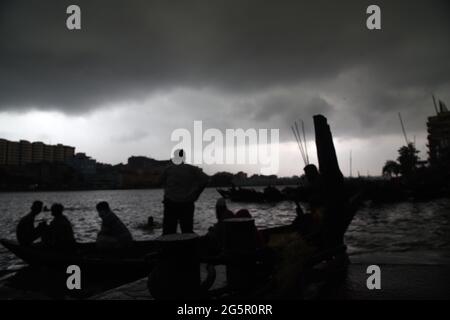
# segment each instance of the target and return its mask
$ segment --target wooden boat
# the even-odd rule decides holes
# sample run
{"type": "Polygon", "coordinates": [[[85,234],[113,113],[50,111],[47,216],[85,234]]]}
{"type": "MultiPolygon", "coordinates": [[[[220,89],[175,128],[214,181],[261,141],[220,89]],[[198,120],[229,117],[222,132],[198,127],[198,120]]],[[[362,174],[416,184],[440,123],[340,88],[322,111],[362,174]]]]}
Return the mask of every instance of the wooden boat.
{"type": "Polygon", "coordinates": [[[221,196],[234,202],[259,203],[274,203],[286,200],[283,194],[277,189],[273,188],[268,192],[257,191],[253,189],[247,188],[240,188],[238,189],[227,189],[229,190],[221,189],[216,189],[221,196]]]}
{"type": "MultiPolygon", "coordinates": [[[[97,248],[95,242],[79,243],[74,251],[56,251],[45,247],[40,243],[29,246],[20,245],[17,241],[5,239],[0,239],[0,243],[11,252],[29,265],[33,267],[65,268],[70,265],[78,265],[82,270],[86,270],[92,275],[118,272],[121,273],[137,273],[145,275],[149,272],[157,259],[158,245],[155,240],[141,241],[134,241],[130,248],[122,249],[114,249],[106,250],[97,248]]],[[[261,230],[263,236],[268,238],[272,233],[279,233],[285,230],[292,230],[292,226],[284,226],[261,230]]]]}
{"type": "Polygon", "coordinates": [[[117,274],[138,274],[147,275],[153,263],[152,255],[155,255],[157,248],[155,241],[135,241],[131,248],[122,249],[106,250],[98,249],[95,243],[78,243],[76,249],[70,252],[66,251],[57,251],[46,248],[39,243],[31,246],[23,246],[12,240],[0,239],[0,243],[6,248],[32,267],[66,268],[70,265],[77,265],[90,276],[117,274]]]}
{"type": "MultiPolygon", "coordinates": [[[[155,240],[141,241],[134,241],[132,247],[124,249],[114,249],[106,250],[97,248],[95,242],[81,243],[77,243],[76,249],[70,252],[64,251],[56,251],[45,247],[40,243],[29,246],[20,245],[17,241],[5,239],[0,239],[0,243],[11,252],[30,266],[39,268],[43,267],[50,268],[66,268],[70,265],[78,265],[81,269],[86,271],[91,275],[96,276],[100,274],[106,275],[115,273],[124,274],[126,273],[147,275],[158,258],[158,244],[155,240]]],[[[295,230],[293,224],[259,230],[265,242],[267,243],[271,236],[289,233],[295,230]]]]}

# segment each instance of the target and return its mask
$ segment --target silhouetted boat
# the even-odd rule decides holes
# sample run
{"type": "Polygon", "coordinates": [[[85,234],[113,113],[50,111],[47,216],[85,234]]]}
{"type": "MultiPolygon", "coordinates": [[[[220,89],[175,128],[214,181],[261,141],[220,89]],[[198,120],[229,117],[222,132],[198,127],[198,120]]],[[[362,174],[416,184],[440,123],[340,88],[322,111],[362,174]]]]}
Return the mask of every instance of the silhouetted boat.
{"type": "MultiPolygon", "coordinates": [[[[76,248],[73,252],[61,251],[56,251],[45,247],[40,243],[29,246],[20,245],[17,241],[5,239],[0,239],[0,243],[11,252],[30,266],[35,267],[66,268],[70,265],[77,265],[84,271],[91,275],[110,273],[136,273],[144,275],[148,274],[158,257],[158,246],[157,241],[153,240],[143,241],[134,241],[131,247],[124,249],[114,249],[106,250],[97,248],[96,242],[78,243],[76,248]]],[[[265,229],[260,230],[262,236],[267,239],[272,235],[294,230],[293,225],[287,225],[283,226],[265,229]]]]}
{"type": "Polygon", "coordinates": [[[216,189],[221,196],[234,202],[239,202],[262,203],[274,203],[286,200],[285,196],[277,189],[273,187],[269,187],[262,191],[257,191],[253,189],[249,188],[241,188],[235,189],[231,188],[226,190],[224,189],[216,189]]]}
{"type": "Polygon", "coordinates": [[[61,251],[56,251],[45,247],[40,244],[29,246],[22,246],[15,241],[4,239],[0,239],[0,243],[18,257],[28,264],[33,267],[67,268],[70,265],[77,265],[87,274],[92,276],[113,274],[118,275],[127,273],[147,275],[152,265],[152,256],[157,250],[155,241],[135,241],[131,247],[125,249],[103,250],[97,248],[95,242],[85,243],[78,243],[76,248],[73,252],[61,251]]]}
{"type": "MultiPolygon", "coordinates": [[[[98,248],[95,242],[82,243],[78,243],[76,248],[73,252],[61,251],[56,251],[45,247],[40,243],[29,246],[20,245],[17,241],[5,239],[0,239],[0,243],[11,252],[32,267],[66,268],[70,265],[78,265],[83,270],[87,272],[91,275],[119,272],[119,273],[137,273],[145,275],[148,274],[157,258],[158,246],[156,240],[140,241],[134,241],[131,247],[124,249],[113,249],[107,250],[98,248]]],[[[292,226],[284,226],[280,227],[262,230],[263,234],[268,237],[272,232],[278,233],[282,230],[291,230],[292,226]]]]}

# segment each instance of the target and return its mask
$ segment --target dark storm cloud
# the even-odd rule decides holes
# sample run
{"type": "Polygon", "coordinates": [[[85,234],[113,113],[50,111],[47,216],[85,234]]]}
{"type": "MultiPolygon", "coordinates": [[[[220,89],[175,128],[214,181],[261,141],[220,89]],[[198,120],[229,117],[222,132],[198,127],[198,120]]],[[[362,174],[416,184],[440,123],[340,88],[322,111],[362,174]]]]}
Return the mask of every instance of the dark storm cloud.
{"type": "MultiPolygon", "coordinates": [[[[248,96],[229,106],[231,114],[248,114],[248,120],[264,123],[274,119],[286,127],[300,112],[304,118],[322,112],[336,120],[335,126],[340,134],[371,134],[375,126],[393,127],[393,116],[386,117],[386,113],[396,110],[404,112],[410,126],[417,129],[424,124],[416,114],[426,114],[424,104],[430,104],[430,93],[438,91],[446,98],[450,82],[449,5],[444,1],[376,1],[382,10],[382,31],[368,31],[365,27],[367,1],[150,1],[57,1],[3,1],[0,6],[0,110],[19,111],[31,108],[60,110],[70,114],[82,114],[113,102],[144,99],[149,95],[178,88],[208,88],[224,95],[248,96]],[[65,26],[66,7],[74,2],[82,8],[82,31],[68,31],[65,26]]],[[[207,118],[215,111],[206,106],[197,113],[207,118]]],[[[186,103],[186,114],[194,106],[186,103]]]]}

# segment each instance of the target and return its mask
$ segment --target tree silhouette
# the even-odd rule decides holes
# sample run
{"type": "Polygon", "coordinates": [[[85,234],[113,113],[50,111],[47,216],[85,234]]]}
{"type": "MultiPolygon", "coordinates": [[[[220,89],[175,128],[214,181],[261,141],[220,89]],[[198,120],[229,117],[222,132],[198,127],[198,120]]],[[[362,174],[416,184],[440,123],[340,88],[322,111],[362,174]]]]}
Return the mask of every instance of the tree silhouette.
{"type": "Polygon", "coordinates": [[[400,164],[395,161],[391,160],[388,160],[383,167],[382,172],[383,175],[391,177],[394,176],[398,176],[400,173],[400,164]]]}

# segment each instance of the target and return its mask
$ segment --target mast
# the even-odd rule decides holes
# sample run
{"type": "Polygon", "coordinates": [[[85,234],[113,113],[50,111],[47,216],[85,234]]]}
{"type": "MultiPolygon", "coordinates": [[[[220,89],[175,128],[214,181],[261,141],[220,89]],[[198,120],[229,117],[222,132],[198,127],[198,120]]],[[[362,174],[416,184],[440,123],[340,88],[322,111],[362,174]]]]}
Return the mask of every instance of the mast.
{"type": "Polygon", "coordinates": [[[305,166],[306,166],[306,160],[303,149],[302,150],[302,146],[300,142],[299,137],[298,137],[295,129],[294,126],[291,126],[292,131],[297,142],[298,147],[305,166]]]}
{"type": "Polygon", "coordinates": [[[309,157],[307,147],[305,130],[304,125],[304,121],[302,120],[301,119],[302,123],[303,139],[304,144],[304,148],[306,155],[306,159],[308,165],[309,163],[309,157]]]}
{"type": "Polygon", "coordinates": [[[352,150],[350,150],[349,165],[349,176],[352,177],[352,150]]]}
{"type": "Polygon", "coordinates": [[[406,133],[403,122],[400,111],[398,114],[398,115],[402,129],[402,130],[406,144],[407,145],[409,144],[406,133]]]}
{"type": "Polygon", "coordinates": [[[433,93],[432,97],[435,110],[436,111],[436,115],[438,115],[439,114],[435,98],[434,94],[433,93]]]}

